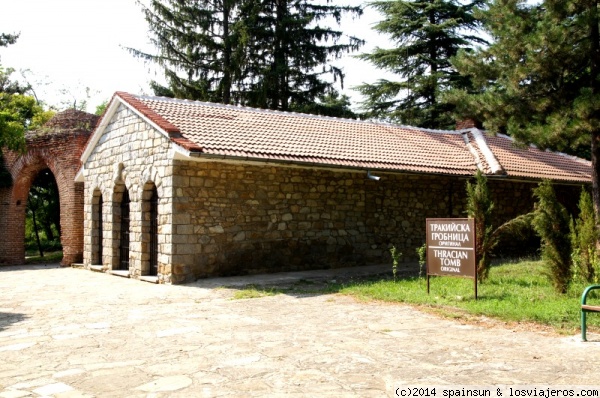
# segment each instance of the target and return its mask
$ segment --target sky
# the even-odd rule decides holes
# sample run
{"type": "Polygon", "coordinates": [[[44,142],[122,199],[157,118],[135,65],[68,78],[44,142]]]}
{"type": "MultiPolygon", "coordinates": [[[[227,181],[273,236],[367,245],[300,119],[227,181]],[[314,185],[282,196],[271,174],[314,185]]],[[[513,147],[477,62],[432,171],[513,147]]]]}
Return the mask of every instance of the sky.
{"type": "MultiPolygon", "coordinates": [[[[125,48],[129,47],[150,52],[155,52],[148,38],[148,28],[139,5],[133,0],[2,0],[0,17],[0,33],[21,33],[16,44],[0,49],[0,66],[15,68],[14,78],[25,79],[32,84],[39,99],[62,110],[75,102],[79,103],[87,98],[87,111],[94,112],[97,105],[110,99],[116,90],[137,94],[153,94],[148,84],[152,80],[161,80],[162,74],[153,66],[133,57],[125,48]]],[[[333,64],[343,67],[346,76],[343,93],[351,97],[355,110],[362,97],[351,88],[365,82],[372,83],[384,75],[368,63],[348,55],[333,64]]],[[[359,52],[368,52],[378,45],[385,48],[390,46],[387,38],[376,33],[371,28],[381,17],[376,11],[367,8],[359,20],[347,19],[340,29],[368,41],[359,52]]],[[[343,3],[352,6],[362,4],[362,0],[347,0],[343,3]]]]}

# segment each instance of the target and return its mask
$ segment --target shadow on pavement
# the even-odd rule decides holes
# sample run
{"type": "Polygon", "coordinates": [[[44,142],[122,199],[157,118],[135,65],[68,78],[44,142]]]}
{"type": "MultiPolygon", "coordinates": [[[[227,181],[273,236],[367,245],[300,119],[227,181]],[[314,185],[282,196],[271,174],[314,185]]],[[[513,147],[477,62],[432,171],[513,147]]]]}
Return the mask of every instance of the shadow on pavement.
{"type": "Polygon", "coordinates": [[[60,263],[50,263],[46,264],[35,264],[13,265],[0,265],[0,273],[5,272],[17,271],[30,270],[37,270],[52,269],[61,268],[60,263]]]}
{"type": "MultiPolygon", "coordinates": [[[[356,283],[366,283],[384,280],[389,280],[393,278],[392,265],[385,264],[322,270],[301,271],[227,277],[201,279],[187,286],[206,288],[226,288],[240,291],[238,298],[245,298],[258,297],[266,295],[283,294],[299,297],[303,297],[324,294],[330,294],[338,292],[344,287],[356,283]]],[[[403,264],[398,270],[398,278],[418,276],[418,264],[403,264]]]]}
{"type": "Polygon", "coordinates": [[[27,316],[23,314],[19,313],[12,313],[0,312],[0,332],[7,328],[9,326],[27,319],[27,316]]]}

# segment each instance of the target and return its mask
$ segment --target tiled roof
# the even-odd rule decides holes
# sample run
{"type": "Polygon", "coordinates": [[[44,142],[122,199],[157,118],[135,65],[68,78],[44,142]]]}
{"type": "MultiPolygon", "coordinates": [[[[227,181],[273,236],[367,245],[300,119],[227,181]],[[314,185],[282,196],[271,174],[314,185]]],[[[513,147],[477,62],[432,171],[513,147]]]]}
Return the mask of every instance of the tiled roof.
{"type": "Polygon", "coordinates": [[[532,147],[518,148],[509,137],[491,137],[474,128],[458,131],[440,131],[388,124],[334,118],[175,99],[133,95],[119,92],[115,95],[164,131],[177,144],[200,156],[209,155],[239,159],[294,162],[301,164],[458,175],[473,175],[478,167],[488,174],[504,175],[515,178],[550,179],[574,182],[589,182],[591,173],[590,162],[560,154],[541,151],[532,147]]]}
{"type": "Polygon", "coordinates": [[[587,182],[591,182],[591,162],[583,159],[555,152],[543,151],[531,146],[517,146],[510,137],[500,135],[493,137],[486,137],[487,143],[494,154],[505,170],[508,176],[540,179],[545,178],[550,178],[554,180],[587,182]]]}
{"type": "Polygon", "coordinates": [[[202,148],[202,154],[258,159],[288,161],[325,165],[452,174],[470,175],[476,171],[476,167],[460,133],[450,131],[425,133],[421,130],[387,124],[382,124],[293,113],[268,111],[256,109],[153,97],[137,97],[138,100],[170,124],[178,127],[182,135],[202,148]]]}

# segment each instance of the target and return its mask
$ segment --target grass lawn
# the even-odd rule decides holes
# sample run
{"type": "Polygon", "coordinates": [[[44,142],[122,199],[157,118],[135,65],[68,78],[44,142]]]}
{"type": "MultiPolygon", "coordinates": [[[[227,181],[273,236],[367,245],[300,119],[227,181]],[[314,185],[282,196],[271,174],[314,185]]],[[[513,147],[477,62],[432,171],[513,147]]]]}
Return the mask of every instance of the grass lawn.
{"type": "Polygon", "coordinates": [[[57,263],[61,261],[63,257],[63,251],[57,251],[55,252],[50,252],[44,253],[44,257],[40,257],[38,252],[32,253],[32,255],[27,254],[25,262],[28,264],[34,264],[53,263],[57,263]]]}
{"type": "MultiPolygon", "coordinates": [[[[515,263],[496,264],[491,270],[489,279],[478,286],[478,301],[474,297],[474,282],[470,279],[447,277],[430,277],[430,295],[426,289],[426,278],[415,278],[400,279],[396,282],[388,280],[358,282],[340,287],[339,292],[367,300],[377,300],[407,303],[429,308],[446,316],[455,317],[466,317],[473,315],[491,317],[510,322],[532,322],[552,327],[559,332],[567,334],[576,333],[580,328],[580,300],[582,292],[587,284],[573,283],[566,295],[557,294],[550,284],[541,261],[522,261],[515,263]]],[[[591,331],[600,329],[600,314],[590,314],[587,322],[591,331]]],[[[600,294],[590,298],[589,303],[600,303],[600,294]]]]}

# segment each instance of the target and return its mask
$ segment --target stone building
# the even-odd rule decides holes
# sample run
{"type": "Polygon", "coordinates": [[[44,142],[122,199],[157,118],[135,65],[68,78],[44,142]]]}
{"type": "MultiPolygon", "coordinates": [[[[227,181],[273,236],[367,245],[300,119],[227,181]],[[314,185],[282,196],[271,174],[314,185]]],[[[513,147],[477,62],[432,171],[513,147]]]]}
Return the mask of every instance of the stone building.
{"type": "Polygon", "coordinates": [[[348,120],[157,97],[139,96],[116,92],[88,142],[81,159],[83,165],[75,180],[84,183],[84,262],[87,267],[165,283],[182,283],[209,276],[348,266],[389,261],[389,246],[393,244],[410,260],[425,238],[425,219],[429,217],[464,217],[465,181],[479,169],[488,175],[499,222],[532,209],[531,189],[543,178],[551,178],[562,196],[575,203],[582,185],[590,183],[590,162],[529,147],[516,147],[508,136],[489,137],[474,127],[451,131],[435,131],[387,124],[348,120]]]}

